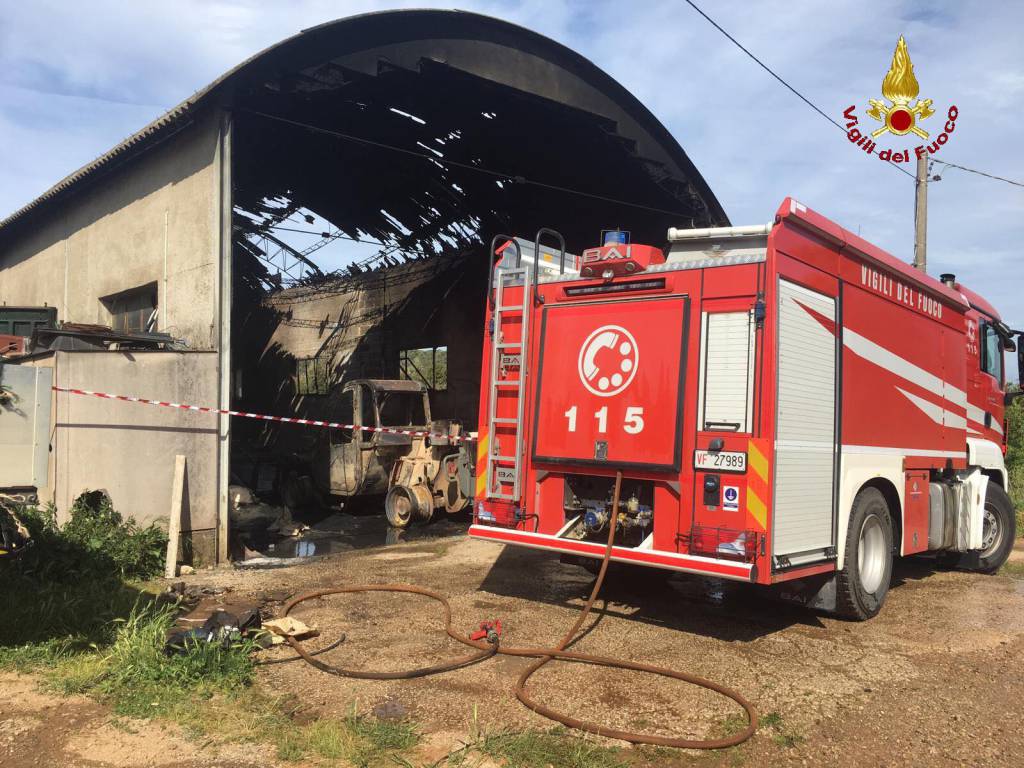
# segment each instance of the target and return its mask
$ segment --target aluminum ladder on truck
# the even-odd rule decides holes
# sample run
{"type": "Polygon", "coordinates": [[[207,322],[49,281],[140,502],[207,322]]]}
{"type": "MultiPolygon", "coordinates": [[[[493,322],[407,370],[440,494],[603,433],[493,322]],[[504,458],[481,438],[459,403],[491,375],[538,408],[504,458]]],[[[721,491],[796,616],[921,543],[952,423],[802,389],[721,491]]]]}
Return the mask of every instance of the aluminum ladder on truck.
{"type": "MultiPolygon", "coordinates": [[[[523,266],[521,250],[516,238],[499,235],[492,240],[490,274],[493,284],[492,335],[490,377],[488,396],[488,449],[486,474],[487,498],[515,502],[520,499],[522,481],[524,393],[527,377],[527,346],[533,302],[541,300],[537,290],[537,279],[541,266],[541,239],[546,234],[557,239],[560,247],[559,274],[565,274],[565,241],[561,234],[552,229],[541,228],[535,237],[533,266],[523,266]],[[504,240],[500,252],[514,246],[516,253],[515,269],[500,268],[495,274],[494,257],[499,251],[497,244],[504,240]],[[520,319],[518,340],[509,340],[504,337],[503,320],[517,312],[520,319]],[[514,431],[514,448],[511,454],[502,452],[496,429],[511,427],[514,431]],[[515,416],[499,416],[498,399],[500,394],[512,394],[515,399],[515,416]],[[505,305],[505,298],[507,289],[521,284],[521,302],[505,305]],[[510,368],[519,368],[516,379],[498,378],[510,368]],[[502,490],[507,484],[512,486],[511,492],[502,490]]],[[[503,264],[511,264],[511,257],[503,257],[503,264]]]]}
{"type": "MultiPolygon", "coordinates": [[[[531,294],[530,287],[531,268],[522,265],[520,248],[513,238],[509,238],[505,247],[513,246],[516,251],[515,269],[501,267],[495,272],[492,265],[492,278],[494,282],[494,303],[492,313],[492,325],[490,380],[488,398],[488,438],[490,445],[487,458],[487,498],[514,502],[520,498],[521,468],[523,449],[522,421],[524,408],[525,358],[526,343],[528,338],[531,294]],[[499,416],[498,401],[499,395],[514,395],[516,416],[499,416]],[[515,317],[517,312],[520,319],[518,339],[505,339],[503,321],[508,317],[515,317]],[[502,428],[507,436],[509,425],[514,431],[514,446],[511,453],[501,450],[497,429],[502,428]],[[508,288],[521,284],[521,302],[505,304],[508,288]],[[511,368],[519,368],[516,379],[498,378],[501,374],[511,368]],[[513,486],[510,493],[502,489],[508,485],[513,486]]],[[[495,252],[492,242],[492,260],[495,252]]]]}

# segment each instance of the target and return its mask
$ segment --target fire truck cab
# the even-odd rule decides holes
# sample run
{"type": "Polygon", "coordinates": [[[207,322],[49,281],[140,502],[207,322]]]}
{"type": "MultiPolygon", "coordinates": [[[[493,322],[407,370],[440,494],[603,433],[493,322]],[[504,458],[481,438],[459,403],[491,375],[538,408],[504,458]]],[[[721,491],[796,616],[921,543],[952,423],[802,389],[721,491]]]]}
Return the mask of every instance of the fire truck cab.
{"type": "MultiPolygon", "coordinates": [[[[792,199],[786,199],[770,225],[668,231],[668,249],[630,243],[618,232],[572,261],[570,269],[533,269],[520,252],[523,241],[500,236],[492,246],[492,279],[486,321],[472,537],[560,552],[565,557],[600,559],[606,548],[615,473],[623,474],[612,560],[770,586],[782,596],[860,620],[877,614],[888,591],[894,557],[937,551],[967,567],[991,573],[1002,565],[1013,546],[1014,514],[1006,492],[1003,351],[1014,349],[1014,335],[991,305],[946,274],[941,281],[925,275],[792,199]]],[[[561,239],[554,230],[541,230],[535,241],[561,239]]]]}

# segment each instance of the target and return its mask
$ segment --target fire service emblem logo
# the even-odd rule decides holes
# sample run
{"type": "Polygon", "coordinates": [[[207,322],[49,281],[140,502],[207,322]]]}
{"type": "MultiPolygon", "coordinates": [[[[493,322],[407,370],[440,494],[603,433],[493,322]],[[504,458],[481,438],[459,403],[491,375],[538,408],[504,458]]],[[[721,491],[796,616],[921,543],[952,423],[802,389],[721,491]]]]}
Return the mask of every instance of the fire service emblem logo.
{"type": "Polygon", "coordinates": [[[904,37],[900,35],[891,66],[882,83],[882,95],[891,105],[882,100],[870,99],[867,115],[883,123],[882,127],[872,132],[871,136],[875,138],[888,131],[900,136],[912,132],[922,139],[927,139],[930,134],[917,126],[917,120],[923,120],[932,116],[935,111],[932,107],[933,99],[918,99],[912,107],[910,102],[918,98],[919,92],[919,85],[914,73],[912,64],[904,37]]]}
{"type": "MultiPolygon", "coordinates": [[[[918,124],[935,115],[932,99],[918,99],[920,88],[916,77],[906,41],[901,34],[898,40],[890,67],[882,82],[881,90],[883,99],[869,99],[866,115],[883,125],[867,133],[858,129],[859,120],[856,114],[856,105],[852,105],[844,111],[848,139],[868,154],[874,154],[877,146],[874,140],[887,134],[898,138],[911,134],[923,140],[930,139],[930,133],[918,124]]],[[[914,154],[917,159],[938,152],[948,140],[955,127],[958,111],[955,105],[949,107],[943,131],[929,144],[923,144],[914,148],[914,154]]],[[[880,160],[895,163],[910,162],[910,150],[883,149],[876,154],[880,160]]]]}
{"type": "Polygon", "coordinates": [[[600,397],[610,397],[622,392],[631,382],[635,376],[639,362],[638,348],[635,339],[629,331],[617,325],[606,325],[596,329],[587,337],[580,350],[578,361],[578,369],[581,381],[587,390],[600,397]]]}

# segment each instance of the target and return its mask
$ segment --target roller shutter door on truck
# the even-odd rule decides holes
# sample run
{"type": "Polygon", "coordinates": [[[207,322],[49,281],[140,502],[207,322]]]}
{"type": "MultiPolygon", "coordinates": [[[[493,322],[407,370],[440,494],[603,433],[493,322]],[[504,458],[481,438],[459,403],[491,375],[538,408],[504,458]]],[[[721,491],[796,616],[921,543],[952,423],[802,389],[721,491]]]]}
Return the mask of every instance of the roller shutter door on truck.
{"type": "Polygon", "coordinates": [[[824,549],[834,546],[834,509],[836,393],[836,335],[826,324],[835,324],[836,310],[835,299],[781,279],[779,285],[778,397],[777,402],[773,529],[773,555],[786,557],[792,565],[822,559],[824,549]]]}

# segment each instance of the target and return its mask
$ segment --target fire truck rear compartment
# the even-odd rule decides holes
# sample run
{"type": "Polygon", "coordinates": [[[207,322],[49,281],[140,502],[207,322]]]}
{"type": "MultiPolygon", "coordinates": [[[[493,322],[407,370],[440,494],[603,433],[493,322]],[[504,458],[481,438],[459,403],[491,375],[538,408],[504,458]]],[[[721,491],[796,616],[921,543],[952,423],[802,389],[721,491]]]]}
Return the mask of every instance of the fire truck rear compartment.
{"type": "MultiPolygon", "coordinates": [[[[564,504],[565,522],[564,535],[582,540],[593,541],[607,541],[612,509],[614,477],[571,474],[564,477],[564,504]]],[[[615,539],[616,546],[631,547],[641,547],[653,532],[654,490],[652,481],[623,478],[619,504],[619,514],[615,539]]]]}
{"type": "MultiPolygon", "coordinates": [[[[702,516],[691,525],[685,520],[668,533],[675,544],[672,551],[712,558],[748,562],[754,561],[761,538],[757,532],[743,527],[738,513],[723,508],[717,497],[709,504],[707,486],[714,484],[720,496],[722,480],[718,474],[704,473],[699,481],[696,501],[704,507],[702,516]]],[[[679,508],[689,506],[689,498],[683,505],[665,482],[627,477],[623,479],[619,510],[619,517],[614,539],[615,546],[639,549],[654,549],[655,527],[679,520],[679,508]],[[660,485],[662,493],[655,492],[660,485]]],[[[602,542],[607,539],[612,510],[613,477],[568,473],[564,478],[563,504],[564,522],[560,535],[574,540],[602,542]]],[[[737,481],[726,479],[726,483],[737,481]]]]}

